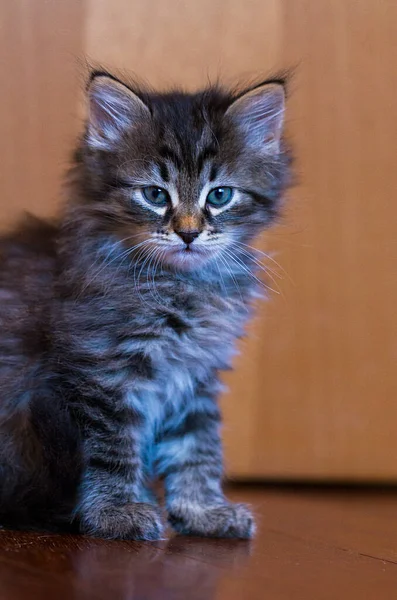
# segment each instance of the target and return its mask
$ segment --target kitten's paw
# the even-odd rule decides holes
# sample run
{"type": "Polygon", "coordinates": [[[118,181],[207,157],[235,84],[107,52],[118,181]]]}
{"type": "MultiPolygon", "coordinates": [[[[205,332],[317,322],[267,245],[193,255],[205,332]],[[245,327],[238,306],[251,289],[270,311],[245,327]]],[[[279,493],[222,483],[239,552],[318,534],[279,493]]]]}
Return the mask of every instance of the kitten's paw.
{"type": "Polygon", "coordinates": [[[172,527],[180,534],[197,536],[227,538],[251,538],[255,532],[255,525],[253,515],[247,506],[243,504],[226,503],[221,505],[210,507],[186,503],[181,503],[177,506],[170,507],[169,517],[169,521],[172,527]]]}
{"type": "Polygon", "coordinates": [[[122,506],[110,506],[102,508],[91,515],[81,518],[81,531],[90,535],[111,539],[155,540],[160,539],[163,531],[163,526],[159,509],[154,505],[146,503],[133,503],[122,506]]]}

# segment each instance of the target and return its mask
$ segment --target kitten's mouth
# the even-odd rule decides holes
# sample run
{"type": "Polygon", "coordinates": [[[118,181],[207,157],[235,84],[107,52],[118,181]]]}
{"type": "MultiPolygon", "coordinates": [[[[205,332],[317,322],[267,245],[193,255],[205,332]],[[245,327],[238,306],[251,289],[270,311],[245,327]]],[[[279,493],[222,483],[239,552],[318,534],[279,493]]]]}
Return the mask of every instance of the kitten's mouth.
{"type": "Polygon", "coordinates": [[[198,247],[193,244],[187,244],[184,246],[180,246],[172,250],[174,251],[171,252],[178,254],[185,254],[187,253],[192,254],[201,255],[204,253],[202,248],[198,247]]]}
{"type": "Polygon", "coordinates": [[[176,249],[171,253],[175,255],[190,258],[204,256],[204,254],[203,250],[196,247],[193,247],[189,245],[186,245],[186,246],[182,248],[176,249]]]}
{"type": "Polygon", "coordinates": [[[183,247],[174,248],[167,253],[166,261],[173,266],[186,270],[194,269],[199,267],[210,258],[210,253],[207,252],[202,248],[190,244],[183,247]]]}

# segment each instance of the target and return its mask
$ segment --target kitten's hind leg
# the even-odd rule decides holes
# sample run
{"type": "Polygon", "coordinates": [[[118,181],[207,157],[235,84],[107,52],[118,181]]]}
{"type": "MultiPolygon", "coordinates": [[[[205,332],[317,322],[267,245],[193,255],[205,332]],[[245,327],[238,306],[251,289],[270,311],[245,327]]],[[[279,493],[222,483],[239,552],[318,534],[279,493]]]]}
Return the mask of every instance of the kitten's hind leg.
{"type": "Polygon", "coordinates": [[[22,529],[39,529],[55,531],[71,529],[72,512],[76,501],[76,493],[80,475],[81,457],[78,431],[64,405],[50,389],[43,388],[29,398],[29,402],[18,406],[11,412],[0,419],[0,522],[7,527],[22,529]]]}
{"type": "Polygon", "coordinates": [[[219,424],[220,418],[216,402],[209,396],[200,396],[190,405],[189,412],[178,426],[167,430],[157,447],[157,464],[158,474],[164,477],[167,509],[171,526],[180,534],[212,537],[251,538],[255,530],[254,519],[249,509],[244,504],[234,504],[227,501],[222,492],[221,481],[223,472],[221,443],[219,433],[219,424]]]}

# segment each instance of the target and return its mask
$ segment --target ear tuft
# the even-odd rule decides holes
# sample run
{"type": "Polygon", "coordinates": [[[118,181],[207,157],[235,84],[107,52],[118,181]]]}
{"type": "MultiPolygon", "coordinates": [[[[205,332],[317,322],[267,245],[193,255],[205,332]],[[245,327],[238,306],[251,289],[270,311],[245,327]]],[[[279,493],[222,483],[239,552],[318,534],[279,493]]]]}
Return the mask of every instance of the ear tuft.
{"type": "Polygon", "coordinates": [[[106,74],[97,73],[92,77],[87,90],[89,110],[88,115],[88,144],[92,147],[98,149],[111,149],[113,145],[119,141],[125,131],[143,120],[150,118],[150,111],[140,98],[126,86],[106,74]]]}
{"type": "Polygon", "coordinates": [[[285,105],[285,94],[283,86],[277,83],[268,83],[249,91],[238,98],[229,108],[226,113],[235,123],[240,129],[244,135],[248,146],[255,148],[265,154],[275,154],[279,153],[284,119],[285,105]]]}

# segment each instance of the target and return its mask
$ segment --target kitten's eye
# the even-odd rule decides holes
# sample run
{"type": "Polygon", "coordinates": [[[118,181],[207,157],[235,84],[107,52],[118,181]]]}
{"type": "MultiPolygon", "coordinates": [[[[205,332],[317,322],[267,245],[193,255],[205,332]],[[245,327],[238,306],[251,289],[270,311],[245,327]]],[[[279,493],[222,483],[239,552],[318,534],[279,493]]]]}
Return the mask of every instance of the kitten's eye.
{"type": "Polygon", "coordinates": [[[167,191],[161,188],[154,186],[148,186],[143,188],[142,189],[142,193],[145,199],[150,203],[158,207],[163,207],[167,205],[169,201],[169,195],[167,191]]]}
{"type": "Polygon", "coordinates": [[[225,205],[230,202],[233,196],[233,189],[229,187],[220,187],[214,189],[210,191],[207,197],[207,203],[215,207],[220,207],[225,205]]]}

